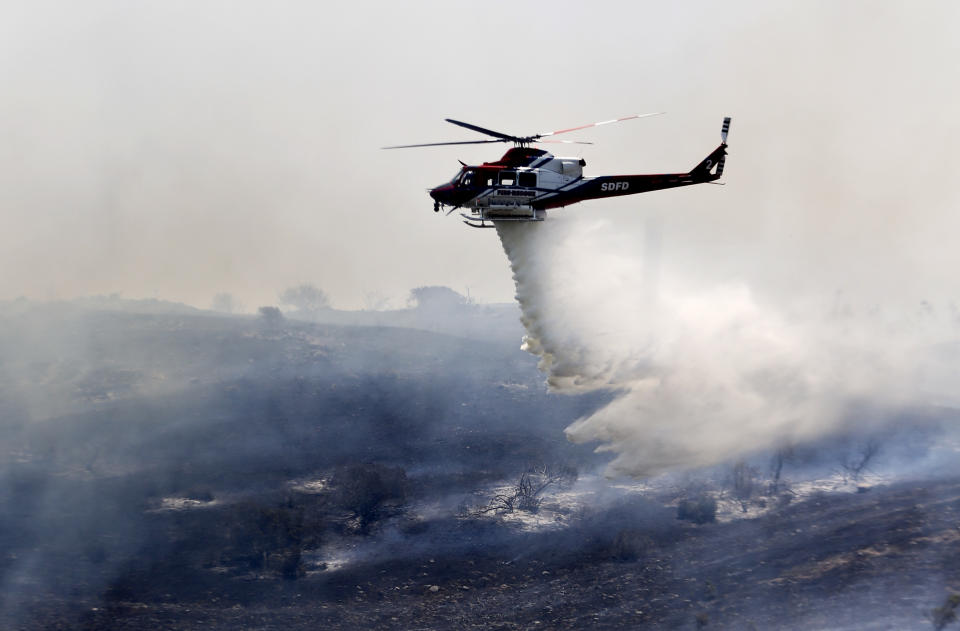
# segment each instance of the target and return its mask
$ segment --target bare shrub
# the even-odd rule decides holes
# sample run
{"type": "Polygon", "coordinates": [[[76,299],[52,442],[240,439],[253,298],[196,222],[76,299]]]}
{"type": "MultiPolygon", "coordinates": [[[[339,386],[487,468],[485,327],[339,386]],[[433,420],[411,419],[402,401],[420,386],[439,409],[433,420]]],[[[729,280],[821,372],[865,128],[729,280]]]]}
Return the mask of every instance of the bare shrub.
{"type": "Polygon", "coordinates": [[[474,511],[475,515],[490,513],[511,513],[516,510],[534,513],[539,511],[542,500],[541,494],[550,486],[555,486],[561,488],[568,486],[575,482],[578,476],[576,469],[568,466],[557,466],[541,465],[537,467],[532,467],[522,473],[518,480],[510,490],[496,494],[488,504],[474,511]]]}
{"type": "Polygon", "coordinates": [[[868,440],[857,448],[845,453],[841,462],[841,466],[844,473],[844,480],[849,480],[856,483],[869,468],[870,463],[880,450],[880,445],[879,441],[873,440],[868,440]]]}
{"type": "Polygon", "coordinates": [[[730,478],[730,484],[733,497],[739,501],[742,511],[746,512],[750,501],[757,489],[757,481],[758,473],[755,468],[747,465],[745,461],[739,461],[733,465],[730,478]]]}
{"type": "Polygon", "coordinates": [[[771,459],[769,493],[775,496],[779,494],[781,490],[782,480],[782,472],[785,464],[791,462],[795,459],[795,454],[793,446],[788,445],[778,449],[771,459]]]}

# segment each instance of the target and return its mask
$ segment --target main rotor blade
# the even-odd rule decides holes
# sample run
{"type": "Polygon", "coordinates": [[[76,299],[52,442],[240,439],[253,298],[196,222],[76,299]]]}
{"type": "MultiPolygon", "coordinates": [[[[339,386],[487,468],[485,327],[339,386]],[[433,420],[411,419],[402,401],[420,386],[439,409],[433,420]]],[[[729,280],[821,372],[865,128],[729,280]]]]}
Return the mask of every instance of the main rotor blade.
{"type": "Polygon", "coordinates": [[[448,142],[430,143],[383,147],[380,149],[389,149],[410,148],[436,146],[453,145],[480,144],[506,142],[506,140],[479,140],[477,141],[460,141],[448,142]]]}
{"type": "Polygon", "coordinates": [[[445,121],[459,126],[507,141],[512,141],[517,142],[521,141],[521,138],[477,126],[472,124],[450,119],[445,119],[445,121]]]}
{"type": "Polygon", "coordinates": [[[537,143],[541,143],[570,144],[575,144],[590,145],[594,144],[593,142],[581,141],[559,140],[552,140],[534,140],[533,142],[537,143]]]}
{"type": "Polygon", "coordinates": [[[593,123],[576,127],[538,134],[536,137],[543,137],[566,133],[583,129],[594,127],[635,119],[648,117],[663,114],[666,112],[653,112],[655,113],[637,114],[610,120],[593,123]]]}

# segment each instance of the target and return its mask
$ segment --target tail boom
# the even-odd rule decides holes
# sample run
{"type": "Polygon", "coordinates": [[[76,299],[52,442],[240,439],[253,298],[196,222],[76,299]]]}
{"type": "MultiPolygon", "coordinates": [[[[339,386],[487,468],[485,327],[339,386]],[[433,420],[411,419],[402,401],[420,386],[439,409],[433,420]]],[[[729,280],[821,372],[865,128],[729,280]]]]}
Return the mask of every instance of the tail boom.
{"type": "Polygon", "coordinates": [[[535,210],[544,210],[566,206],[590,199],[629,195],[715,181],[722,176],[727,152],[727,138],[731,121],[730,117],[724,117],[721,133],[721,144],[690,171],[686,173],[639,175],[602,176],[594,178],[582,178],[566,185],[555,191],[549,191],[531,200],[529,206],[535,210]]]}

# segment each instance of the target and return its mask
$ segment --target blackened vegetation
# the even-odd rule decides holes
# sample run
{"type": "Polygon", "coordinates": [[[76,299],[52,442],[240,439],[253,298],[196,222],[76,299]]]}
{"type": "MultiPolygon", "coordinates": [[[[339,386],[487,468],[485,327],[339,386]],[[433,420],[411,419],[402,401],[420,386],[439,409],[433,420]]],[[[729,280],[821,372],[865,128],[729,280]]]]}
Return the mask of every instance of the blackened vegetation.
{"type": "Polygon", "coordinates": [[[258,310],[259,317],[263,326],[268,329],[276,329],[282,325],[284,317],[280,309],[274,306],[261,306],[258,310]]]}
{"type": "Polygon", "coordinates": [[[335,474],[332,480],[335,500],[340,507],[348,511],[357,524],[357,530],[362,534],[368,534],[371,526],[385,517],[400,514],[407,498],[409,483],[404,469],[400,467],[391,467],[370,463],[361,463],[343,466],[335,474]]]}
{"type": "Polygon", "coordinates": [[[936,608],[931,612],[930,616],[934,629],[941,631],[953,622],[957,621],[957,610],[960,605],[960,594],[949,594],[941,607],[936,608]]]}
{"type": "Polygon", "coordinates": [[[845,454],[844,458],[841,464],[845,476],[855,482],[859,481],[862,476],[868,469],[871,463],[880,451],[880,442],[871,439],[865,441],[861,444],[851,448],[849,453],[845,454]]]}
{"type": "MultiPolygon", "coordinates": [[[[732,466],[730,485],[733,497],[739,502],[743,512],[747,512],[749,503],[757,490],[758,482],[757,484],[758,471],[744,461],[739,461],[732,466]]],[[[771,483],[775,485],[776,481],[771,483]]]]}
{"type": "Polygon", "coordinates": [[[514,484],[506,490],[495,493],[489,502],[477,508],[467,508],[467,513],[478,516],[490,513],[511,513],[515,511],[524,511],[530,513],[538,513],[543,500],[543,493],[550,488],[561,489],[569,487],[576,481],[579,472],[573,467],[562,465],[539,465],[525,469],[514,484]]]}
{"type": "MultiPolygon", "coordinates": [[[[905,628],[950,623],[957,607],[942,593],[960,588],[960,481],[946,480],[778,502],[804,453],[784,450],[764,476],[755,464],[739,463],[717,475],[717,485],[693,485],[668,497],[618,497],[569,510],[555,498],[603,461],[588,447],[566,443],[561,429],[608,400],[606,395],[563,397],[546,395],[533,358],[517,351],[515,342],[479,341],[405,329],[319,325],[276,319],[170,314],[101,313],[52,307],[5,316],[0,331],[0,439],[0,627],[113,629],[520,628],[819,628],[882,619],[905,628]],[[765,502],[774,507],[756,518],[718,524],[718,500],[755,512],[765,502]],[[524,530],[508,517],[540,518],[538,530],[524,530]],[[465,497],[483,498],[469,510],[456,510],[465,497]]],[[[866,453],[855,445],[832,460],[858,466],[866,453]]]]}
{"type": "Polygon", "coordinates": [[[688,499],[680,500],[678,505],[677,518],[683,520],[687,520],[697,524],[716,522],[717,502],[713,497],[708,495],[702,495],[694,499],[688,499]]]}
{"type": "Polygon", "coordinates": [[[518,463],[554,460],[580,464],[597,462],[588,447],[573,447],[562,438],[562,427],[604,401],[604,397],[548,398],[531,359],[514,347],[412,330],[315,325],[284,320],[273,308],[254,318],[89,312],[68,307],[40,307],[5,319],[0,335],[3,459],[0,463],[0,529],[3,626],[43,626],[52,620],[74,626],[72,608],[131,602],[190,602],[208,597],[242,603],[259,599],[260,582],[298,583],[313,576],[328,580],[320,552],[325,543],[380,533],[385,522],[411,533],[428,527],[413,519],[399,522],[409,504],[471,491],[514,475],[518,463]]]}

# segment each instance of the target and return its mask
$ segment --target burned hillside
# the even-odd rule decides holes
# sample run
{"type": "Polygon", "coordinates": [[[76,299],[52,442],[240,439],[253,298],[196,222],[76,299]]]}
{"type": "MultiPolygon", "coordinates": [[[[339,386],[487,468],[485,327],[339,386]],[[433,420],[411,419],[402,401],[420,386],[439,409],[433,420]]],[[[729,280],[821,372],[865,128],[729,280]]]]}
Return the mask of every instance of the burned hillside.
{"type": "Polygon", "coordinates": [[[949,412],[921,413],[884,434],[838,436],[777,454],[758,453],[741,462],[644,480],[604,479],[599,473],[610,457],[564,439],[563,428],[609,402],[615,394],[549,395],[533,359],[507,340],[470,338],[396,327],[338,325],[192,312],[118,312],[73,305],[16,305],[2,312],[2,406],[2,618],[5,628],[534,628],[750,628],[923,628],[952,591],[958,590],[960,484],[950,463],[956,450],[949,412]]]}

